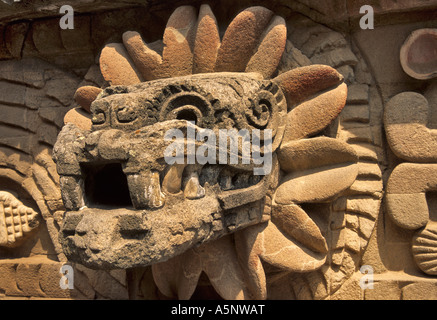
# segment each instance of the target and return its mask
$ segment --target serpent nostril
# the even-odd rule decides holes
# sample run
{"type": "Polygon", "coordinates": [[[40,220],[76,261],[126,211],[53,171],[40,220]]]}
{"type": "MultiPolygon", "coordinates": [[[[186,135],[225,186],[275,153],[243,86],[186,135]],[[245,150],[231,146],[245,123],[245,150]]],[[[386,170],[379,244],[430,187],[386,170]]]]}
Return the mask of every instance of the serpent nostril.
{"type": "Polygon", "coordinates": [[[82,230],[76,230],[76,234],[80,236],[85,236],[86,235],[86,231],[82,230]]]}

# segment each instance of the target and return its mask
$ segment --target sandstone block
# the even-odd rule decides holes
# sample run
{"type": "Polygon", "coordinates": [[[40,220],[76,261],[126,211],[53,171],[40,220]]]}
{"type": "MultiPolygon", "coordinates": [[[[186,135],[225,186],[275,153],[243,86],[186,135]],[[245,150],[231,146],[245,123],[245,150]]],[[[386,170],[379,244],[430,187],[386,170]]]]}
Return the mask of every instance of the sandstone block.
{"type": "Polygon", "coordinates": [[[272,210],[272,222],[281,230],[315,252],[326,253],[328,249],[326,241],[318,227],[305,211],[297,205],[292,204],[287,206],[274,206],[272,210]]]}
{"type": "Polygon", "coordinates": [[[347,88],[346,84],[342,84],[337,87],[329,91],[322,93],[315,97],[300,104],[287,114],[287,125],[284,134],[283,143],[292,140],[301,139],[316,134],[329,125],[339,114],[345,105],[347,92],[347,88]]]}

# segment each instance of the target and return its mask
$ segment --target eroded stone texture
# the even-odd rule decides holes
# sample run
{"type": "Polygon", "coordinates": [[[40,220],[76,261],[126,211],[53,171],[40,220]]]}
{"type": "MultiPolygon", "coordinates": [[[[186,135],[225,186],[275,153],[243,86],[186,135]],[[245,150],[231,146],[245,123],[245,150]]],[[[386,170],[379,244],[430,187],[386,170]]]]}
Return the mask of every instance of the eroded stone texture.
{"type": "Polygon", "coordinates": [[[400,51],[400,60],[404,71],[413,78],[424,80],[433,78],[437,76],[437,29],[420,29],[413,32],[411,34],[405,42],[400,51]]]}
{"type": "Polygon", "coordinates": [[[388,103],[385,110],[384,117],[385,128],[390,146],[394,153],[399,157],[406,160],[414,162],[437,162],[436,130],[428,127],[431,113],[431,107],[424,96],[415,92],[403,92],[393,97],[388,103]]]}
{"type": "Polygon", "coordinates": [[[112,85],[133,84],[142,82],[142,78],[139,72],[132,61],[125,48],[122,44],[114,43],[105,46],[101,53],[100,60],[101,71],[106,81],[107,81],[112,85]]]}
{"type": "Polygon", "coordinates": [[[272,76],[276,70],[285,48],[287,32],[285,20],[282,17],[274,16],[270,24],[266,29],[261,37],[261,40],[255,52],[249,61],[244,72],[252,72],[256,71],[262,74],[264,78],[268,78],[272,76]]]}
{"type": "Polygon", "coordinates": [[[432,275],[437,275],[437,259],[435,258],[436,254],[437,246],[437,233],[436,222],[430,221],[423,230],[421,230],[415,234],[412,243],[412,249],[414,256],[414,258],[419,267],[426,273],[432,275]]]}
{"type": "Polygon", "coordinates": [[[16,246],[29,235],[28,234],[39,225],[38,217],[38,213],[32,209],[22,204],[15,196],[8,192],[2,191],[0,193],[1,211],[0,214],[0,246],[16,246]]]}
{"type": "MultiPolygon", "coordinates": [[[[138,280],[144,297],[205,298],[205,291],[227,299],[267,298],[292,299],[405,299],[434,297],[434,271],[435,200],[433,143],[435,90],[429,81],[402,83],[398,54],[386,58],[384,48],[399,49],[398,37],[386,36],[381,44],[352,35],[345,35],[326,27],[336,25],[351,30],[357,29],[359,2],[348,4],[349,13],[342,15],[345,2],[273,2],[268,10],[257,7],[241,11],[223,1],[213,6],[218,22],[209,6],[193,4],[176,10],[166,27],[152,24],[149,15],[129,14],[122,28],[113,24],[115,13],[110,10],[98,17],[93,14],[78,17],[78,33],[50,32],[59,20],[14,23],[0,28],[6,43],[0,43],[0,57],[42,56],[86,77],[79,85],[105,88],[101,97],[76,90],[77,108],[72,98],[79,82],[46,66],[44,72],[26,72],[35,67],[27,60],[10,62],[1,77],[1,110],[7,115],[0,123],[0,183],[23,186],[31,195],[19,194],[19,199],[35,199],[34,209],[38,208],[52,239],[57,239],[57,230],[62,227],[66,252],[81,261],[104,260],[99,266],[107,268],[139,266],[146,247],[152,260],[165,256],[170,259],[137,270],[134,277],[123,270],[95,271],[76,265],[77,291],[70,295],[56,287],[59,278],[50,276],[60,267],[28,260],[1,263],[0,296],[29,297],[110,298],[123,299],[135,297],[138,280]],[[268,183],[248,170],[229,166],[226,170],[208,165],[169,165],[155,158],[166,145],[158,137],[178,121],[199,120],[193,128],[241,128],[244,121],[260,127],[270,115],[264,94],[257,94],[256,85],[279,74],[272,87],[263,87],[275,96],[275,102],[288,101],[280,117],[270,118],[275,133],[273,167],[268,183]],[[176,76],[213,72],[222,46],[235,49],[241,59],[221,70],[226,72],[237,66],[260,75],[237,76],[238,81],[225,81],[230,74],[222,74],[205,87],[203,74],[188,81],[176,76]],[[111,70],[88,69],[89,52],[98,55],[104,43],[119,43],[126,64],[103,57],[101,66],[111,70]],[[374,266],[376,283],[373,290],[359,288],[362,264],[374,266]],[[63,123],[67,123],[59,137],[58,160],[63,163],[57,174],[49,152],[63,123]],[[247,103],[235,114],[227,104],[235,105],[239,95],[247,103]],[[382,109],[386,108],[386,137],[382,132],[382,109]],[[228,31],[221,22],[232,21],[231,13],[238,15],[228,31]],[[158,239],[156,246],[143,247],[143,240],[158,239]],[[147,26],[136,26],[135,16],[147,22],[147,26]],[[397,87],[412,91],[397,97],[397,87]],[[232,87],[216,99],[215,93],[228,86],[232,87]],[[312,64],[324,64],[310,69],[299,69],[312,64]],[[62,203],[58,183],[65,190],[62,203]],[[54,35],[46,45],[44,39],[49,33],[54,35]],[[169,49],[164,52],[163,32],[169,49]],[[379,208],[386,190],[385,207],[379,208]],[[318,21],[299,16],[300,11],[318,21]],[[347,20],[334,21],[334,14],[347,20]],[[392,170],[401,161],[410,161],[392,170]],[[25,72],[15,73],[19,65],[25,72]],[[115,80],[119,85],[106,87],[115,80]],[[68,211],[63,220],[64,204],[68,211]],[[387,151],[387,141],[394,152],[387,151]],[[157,92],[168,84],[167,91],[157,92]],[[150,102],[146,96],[158,97],[150,102]],[[46,151],[37,150],[42,143],[46,151]],[[88,105],[92,115],[85,112],[88,105]]],[[[428,10],[430,3],[384,1],[374,8],[377,14],[408,10],[412,4],[428,10]]],[[[430,21],[396,27],[397,19],[376,18],[377,24],[388,23],[394,33],[406,35],[418,27],[434,26],[430,21]]],[[[151,1],[150,10],[166,20],[174,9],[151,1]]],[[[57,255],[62,260],[63,254],[58,241],[53,241],[57,255]]],[[[26,242],[13,252],[26,252],[26,242]]],[[[106,7],[107,3],[100,2],[95,9],[106,7]]],[[[190,127],[178,125],[185,134],[190,127]]],[[[116,7],[132,3],[111,3],[116,7]]]]}
{"type": "Polygon", "coordinates": [[[98,95],[102,90],[100,88],[92,86],[84,86],[79,88],[76,92],[74,96],[75,101],[84,109],[89,112],[90,112],[90,107],[92,102],[96,99],[98,95]]]}
{"type": "MultiPolygon", "coordinates": [[[[228,27],[222,42],[214,41],[207,45],[202,38],[217,33],[217,23],[208,6],[202,6],[196,26],[194,8],[186,6],[178,9],[171,15],[163,37],[164,47],[145,44],[138,32],[126,32],[123,37],[127,55],[123,54],[123,61],[132,61],[145,79],[172,78],[134,85],[127,78],[124,86],[112,86],[104,89],[91,104],[92,129],[79,128],[72,120],[62,130],[54,150],[54,157],[58,166],[64,203],[67,209],[62,229],[61,242],[69,258],[99,268],[130,268],[150,265],[157,285],[169,297],[188,298],[192,295],[202,272],[207,275],[211,284],[222,297],[231,299],[266,298],[265,273],[259,261],[264,261],[287,272],[308,272],[317,270],[326,263],[328,249],[325,237],[312,219],[298,203],[332,200],[351,186],[357,175],[357,154],[343,143],[309,138],[328,126],[345,106],[347,93],[342,76],[331,67],[319,65],[286,72],[273,80],[267,80],[276,70],[286,43],[285,21],[263,7],[252,7],[241,12],[228,27]],[[164,162],[164,151],[171,143],[162,139],[169,129],[179,129],[185,137],[190,131],[201,132],[203,127],[217,133],[221,129],[249,130],[250,134],[256,129],[272,129],[272,152],[283,149],[279,163],[275,154],[272,158],[271,169],[260,177],[253,174],[254,164],[234,167],[221,163],[215,155],[213,164],[189,163],[170,165],[164,162]],[[306,187],[296,189],[295,198],[290,191],[301,182],[281,176],[280,167],[287,172],[294,171],[289,166],[302,156],[301,163],[309,161],[304,167],[297,165],[294,172],[309,181],[306,187]],[[193,57],[183,47],[175,54],[174,32],[178,29],[179,45],[196,49],[193,57]],[[225,255],[226,263],[212,264],[214,249],[225,255]],[[293,142],[308,137],[308,142],[296,146],[297,154],[293,156],[293,142]],[[222,73],[176,77],[182,74],[212,71],[222,73]],[[320,184],[327,192],[319,197],[314,194],[320,184]],[[189,260],[192,267],[190,277],[184,270],[189,260]],[[184,66],[174,63],[168,69],[166,62],[175,59],[184,66]],[[327,156],[313,151],[325,147],[327,156]],[[236,70],[254,72],[245,74],[229,73],[236,70]],[[337,188],[327,187],[334,181],[337,188]],[[235,236],[239,243],[228,240],[235,236]],[[195,123],[187,126],[187,120],[195,123]]],[[[117,79],[118,67],[107,63],[100,67],[106,80],[117,79]]],[[[212,150],[224,151],[215,140],[212,150]]],[[[183,151],[184,156],[191,156],[188,146],[183,151]]],[[[102,61],[111,61],[105,53],[102,61]]],[[[239,158],[242,151],[238,146],[239,158]]]]}
{"type": "MultiPolygon", "coordinates": [[[[221,128],[250,129],[259,127],[243,107],[245,99],[257,97],[270,104],[265,128],[274,128],[273,146],[277,146],[282,138],[285,118],[280,116],[286,109],[285,100],[277,86],[270,82],[265,82],[257,75],[227,74],[220,75],[201,75],[154,82],[128,87],[107,88],[91,106],[93,127],[87,130],[76,125],[64,127],[58,139],[54,154],[61,177],[61,186],[64,202],[69,211],[65,217],[63,242],[71,258],[80,259],[92,266],[125,268],[146,265],[164,260],[183,252],[194,244],[205,242],[259,221],[263,211],[257,212],[256,207],[262,204],[269,181],[269,174],[257,180],[248,179],[254,166],[242,167],[241,179],[231,170],[226,170],[226,165],[188,167],[176,169],[164,161],[165,149],[172,143],[163,139],[169,129],[192,130],[197,134],[201,127],[216,131],[221,128]],[[119,178],[114,186],[121,194],[125,183],[126,198],[112,199],[119,202],[106,204],[118,209],[111,213],[110,208],[100,214],[92,208],[105,206],[105,198],[112,194],[104,179],[107,174],[106,179],[119,178]],[[144,234],[139,241],[123,240],[125,236],[117,237],[120,220],[131,221],[126,232],[144,234]],[[241,119],[230,126],[223,117],[212,117],[219,112],[228,114],[230,119],[241,119]],[[186,120],[195,120],[195,125],[186,128],[186,120]],[[239,85],[241,89],[237,94],[230,85],[239,85]],[[87,238],[92,231],[100,235],[96,238],[87,238]],[[106,225],[105,230],[92,229],[98,225],[106,225]],[[114,252],[113,247],[117,242],[121,253],[114,252]],[[92,251],[78,251],[84,245],[92,251]],[[139,212],[120,208],[131,206],[139,212]],[[233,180],[231,185],[225,184],[228,178],[233,180]],[[146,256],[135,250],[149,252],[146,256]],[[165,183],[161,191],[161,178],[165,183]],[[245,209],[233,209],[245,205],[245,209]]],[[[219,152],[213,159],[218,162],[219,152]]]]}
{"type": "Polygon", "coordinates": [[[280,204],[311,202],[317,202],[324,201],[340,193],[349,187],[355,180],[358,173],[357,158],[356,152],[350,147],[333,139],[325,138],[320,137],[306,140],[298,140],[295,142],[283,143],[278,153],[282,169],[287,172],[276,192],[275,197],[275,201],[280,204]],[[329,182],[336,178],[335,186],[329,182]]]}
{"type": "Polygon", "coordinates": [[[208,5],[201,5],[199,11],[199,15],[196,35],[193,52],[193,73],[204,73],[213,72],[216,63],[219,47],[220,49],[220,39],[219,30],[216,19],[211,9],[208,5]]]}
{"type": "Polygon", "coordinates": [[[217,72],[229,71],[236,72],[244,72],[248,63],[254,52],[258,44],[258,40],[261,36],[263,31],[267,27],[270,20],[273,16],[273,12],[263,7],[252,7],[241,12],[232,22],[227,29],[222,41],[218,54],[216,66],[214,70],[217,72]]]}
{"type": "MultiPolygon", "coordinates": [[[[436,89],[435,84],[430,83],[423,94],[416,92],[402,92],[391,98],[387,104],[384,116],[384,123],[389,145],[396,156],[409,162],[398,164],[390,175],[387,187],[387,211],[392,220],[401,228],[414,231],[412,238],[407,240],[411,243],[411,249],[414,260],[419,269],[430,275],[436,275],[435,267],[437,262],[435,255],[435,220],[433,203],[435,196],[435,178],[437,170],[437,159],[435,151],[435,130],[433,117],[436,104],[435,95],[436,89]]],[[[413,32],[402,46],[400,53],[403,70],[412,77],[422,80],[433,78],[435,71],[435,29],[420,29],[413,32]]]]}

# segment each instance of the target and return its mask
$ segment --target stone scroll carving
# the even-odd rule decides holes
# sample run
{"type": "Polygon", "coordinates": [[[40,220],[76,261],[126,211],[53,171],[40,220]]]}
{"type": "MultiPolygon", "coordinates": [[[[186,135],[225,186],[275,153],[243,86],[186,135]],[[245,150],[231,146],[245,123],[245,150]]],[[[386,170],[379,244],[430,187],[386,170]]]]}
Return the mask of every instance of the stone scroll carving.
{"type": "MultiPolygon", "coordinates": [[[[277,68],[286,47],[287,35],[285,20],[263,7],[248,8],[235,17],[221,39],[216,19],[207,4],[198,10],[188,5],[176,9],[169,19],[162,40],[146,44],[139,33],[130,31],[123,34],[123,43],[108,44],[100,54],[100,71],[109,85],[105,88],[83,87],[77,90],[75,98],[82,108],[70,111],[53,150],[66,212],[60,233],[60,240],[67,258],[93,268],[128,268],[152,266],[153,278],[160,291],[166,296],[187,299],[191,297],[203,273],[219,295],[227,299],[267,299],[266,265],[282,273],[306,273],[322,269],[330,255],[331,245],[317,223],[305,210],[305,204],[329,203],[343,195],[357,179],[359,171],[357,151],[344,141],[319,134],[338,117],[346,103],[347,89],[343,76],[330,66],[312,65],[277,74],[277,68]],[[178,130],[184,140],[191,132],[203,137],[195,142],[195,148],[205,147],[205,130],[218,137],[223,129],[248,130],[252,145],[255,132],[269,129],[271,133],[271,168],[260,175],[254,173],[260,164],[222,163],[214,156],[209,163],[167,163],[164,152],[174,141],[165,138],[169,131],[178,130]]],[[[217,139],[207,150],[224,155],[217,139]]],[[[195,154],[184,144],[182,155],[186,160],[195,154]]],[[[225,150],[226,160],[233,155],[242,160],[242,149],[233,154],[225,150]]],[[[267,144],[262,144],[260,154],[266,156],[267,144]]],[[[266,143],[267,136],[258,139],[266,143]]]]}

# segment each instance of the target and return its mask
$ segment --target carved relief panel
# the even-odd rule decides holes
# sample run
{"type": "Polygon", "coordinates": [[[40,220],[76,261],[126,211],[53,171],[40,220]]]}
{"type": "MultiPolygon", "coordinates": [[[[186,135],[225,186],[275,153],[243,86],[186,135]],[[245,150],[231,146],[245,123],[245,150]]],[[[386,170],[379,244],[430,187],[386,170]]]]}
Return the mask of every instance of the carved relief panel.
{"type": "MultiPolygon", "coordinates": [[[[396,84],[386,91],[373,57],[363,45],[362,32],[344,29],[296,6],[294,2],[282,7],[274,4],[225,11],[220,5],[194,4],[125,8],[123,24],[115,11],[75,15],[76,30],[62,30],[45,45],[48,30],[57,30],[57,19],[15,23],[7,26],[4,50],[12,57],[0,63],[1,109],[8,116],[0,122],[0,291],[6,297],[144,299],[350,299],[407,298],[425,283],[433,285],[436,273],[435,242],[437,231],[434,211],[436,190],[434,145],[435,65],[435,29],[428,28],[413,32],[395,58],[403,72],[425,83],[408,92],[396,92],[396,84]],[[59,288],[60,268],[66,264],[73,266],[74,289],[59,288]],[[390,254],[391,238],[410,246],[401,254],[408,259],[394,263],[390,254]],[[363,270],[370,270],[376,287],[363,286],[363,270]],[[143,10],[151,27],[144,28],[143,10]],[[22,28],[29,35],[18,37],[22,28]]],[[[319,13],[325,12],[323,5],[313,4],[319,13]]]]}
{"type": "MultiPolygon", "coordinates": [[[[76,101],[92,114],[77,116],[65,125],[54,148],[54,156],[60,176],[62,194],[67,210],[61,232],[61,242],[68,258],[96,268],[124,268],[152,266],[153,278],[159,290],[166,296],[186,299],[192,297],[202,273],[221,297],[230,299],[247,298],[267,299],[267,287],[282,279],[295,283],[294,278],[311,277],[310,286],[325,283],[323,291],[308,293],[315,298],[324,298],[336,291],[358,268],[357,259],[365,248],[378,213],[382,184],[369,185],[359,176],[375,175],[377,183],[380,176],[375,153],[372,163],[360,164],[360,158],[370,157],[365,145],[353,142],[363,140],[372,147],[373,142],[364,105],[359,106],[365,119],[344,116],[345,124],[337,122],[324,134],[319,134],[336,119],[347,103],[347,82],[354,82],[352,67],[342,60],[337,65],[347,78],[330,66],[314,64],[288,40],[285,21],[266,8],[252,7],[239,13],[229,25],[220,41],[218,24],[209,6],[203,5],[198,9],[188,6],[179,7],[169,18],[162,41],[146,44],[139,33],[130,31],[123,34],[123,43],[107,44],[100,56],[100,70],[110,86],[101,90],[94,87],[82,87],[76,93],[76,101]],[[170,143],[163,138],[167,131],[176,130],[199,132],[207,128],[218,137],[220,129],[249,130],[272,129],[272,165],[269,173],[259,176],[253,174],[254,165],[230,166],[213,158],[213,163],[169,164],[163,160],[170,143]],[[338,284],[331,283],[332,276],[340,270],[338,284]],[[110,203],[117,194],[126,198],[118,203],[110,203]],[[300,55],[303,64],[298,66],[293,59],[300,55]],[[110,184],[114,184],[118,191],[110,191],[110,184]],[[348,260],[353,263],[345,270],[344,265],[348,260]]],[[[352,57],[351,66],[359,62],[340,35],[316,25],[314,26],[340,40],[340,45],[333,49],[352,57]]],[[[367,84],[354,84],[353,91],[367,90],[367,84]]],[[[188,160],[190,155],[187,146],[183,156],[188,160]]],[[[218,150],[218,139],[211,148],[218,150]]]]}

